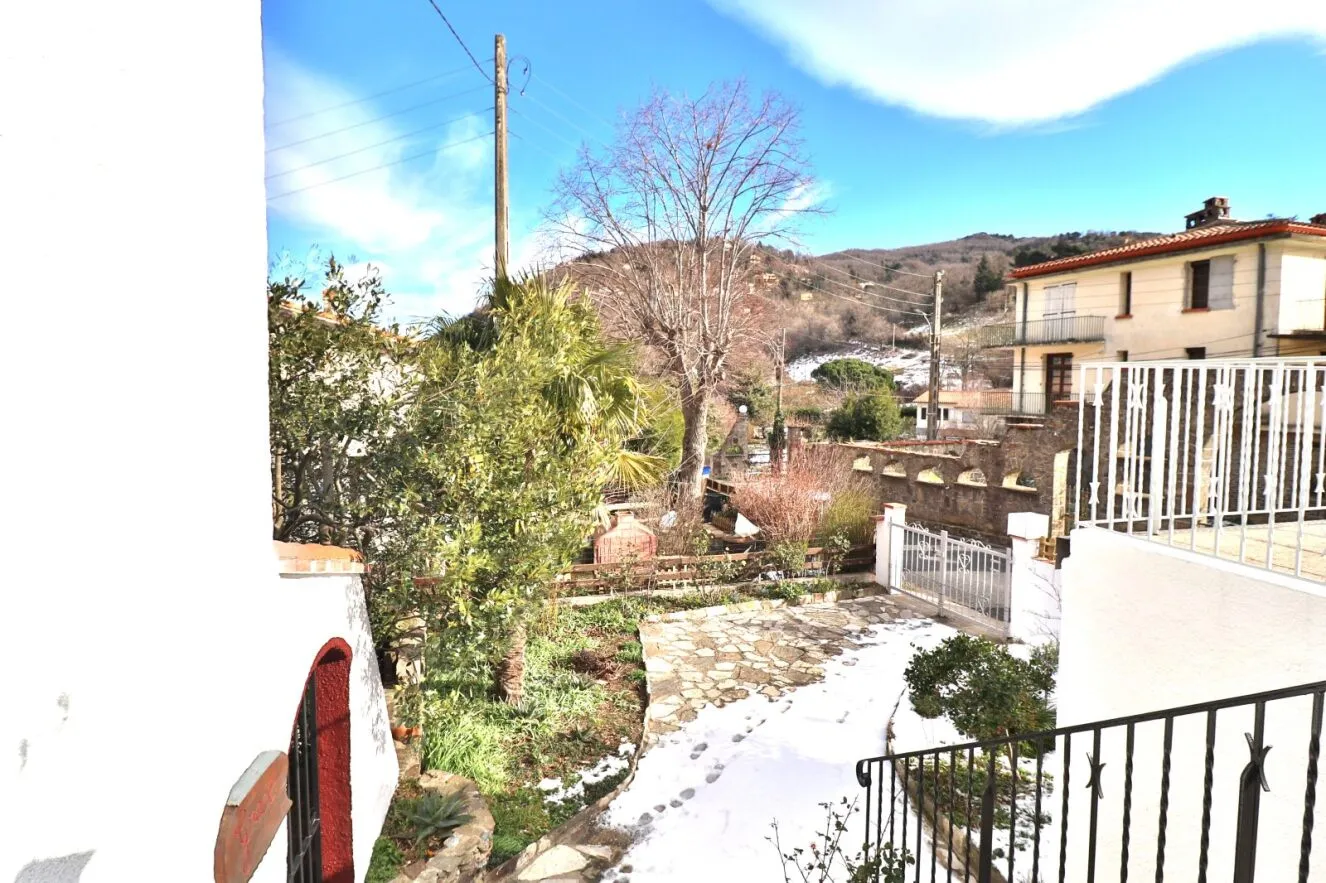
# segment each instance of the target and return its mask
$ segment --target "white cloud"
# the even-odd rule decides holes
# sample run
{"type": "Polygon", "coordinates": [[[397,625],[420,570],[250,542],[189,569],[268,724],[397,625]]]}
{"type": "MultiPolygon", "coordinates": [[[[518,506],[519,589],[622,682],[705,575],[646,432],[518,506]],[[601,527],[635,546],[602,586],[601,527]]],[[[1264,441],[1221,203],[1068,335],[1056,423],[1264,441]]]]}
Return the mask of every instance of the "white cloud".
{"type": "Polygon", "coordinates": [[[748,22],[784,47],[793,62],[828,84],[849,86],[875,99],[939,117],[986,121],[1005,126],[1041,122],[1079,114],[1110,98],[1153,81],[1174,67],[1197,56],[1272,37],[1306,36],[1326,43],[1326,2],[1318,0],[1138,0],[819,0],[708,0],[715,8],[748,22]]]}
{"type": "MultiPolygon", "coordinates": [[[[393,311],[399,319],[469,311],[483,281],[492,271],[492,186],[490,125],[481,95],[434,105],[427,110],[378,120],[381,115],[438,96],[422,92],[384,107],[364,102],[309,116],[310,111],[346,104],[360,97],[334,80],[306,68],[271,46],[266,47],[268,140],[267,187],[271,214],[309,232],[314,242],[346,259],[352,256],[379,269],[393,297],[393,311]]],[[[273,247],[300,248],[310,243],[273,243],[273,247]]]]}

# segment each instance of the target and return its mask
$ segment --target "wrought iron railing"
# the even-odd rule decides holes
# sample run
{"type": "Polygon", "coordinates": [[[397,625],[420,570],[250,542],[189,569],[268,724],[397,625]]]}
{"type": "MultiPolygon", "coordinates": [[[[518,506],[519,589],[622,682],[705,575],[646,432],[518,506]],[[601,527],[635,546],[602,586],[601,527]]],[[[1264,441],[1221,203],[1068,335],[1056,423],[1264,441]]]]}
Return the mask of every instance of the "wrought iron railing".
{"type": "Polygon", "coordinates": [[[1309,881],[1326,681],[1303,686],[998,739],[893,754],[859,761],[855,773],[866,794],[864,819],[866,858],[909,853],[906,880],[1014,883],[1114,880],[1235,881],[1309,881]]]}
{"type": "Polygon", "coordinates": [[[1081,505],[1077,525],[1104,527],[1196,552],[1326,582],[1326,446],[1321,441],[1326,422],[1326,361],[1278,359],[1097,363],[1081,366],[1077,387],[1087,392],[1079,411],[1078,472],[1081,505]]]}
{"type": "Polygon", "coordinates": [[[1066,315],[1022,322],[986,326],[981,335],[981,342],[984,347],[994,348],[1063,343],[1095,342],[1104,340],[1105,316],[1077,315],[1066,315]]]}

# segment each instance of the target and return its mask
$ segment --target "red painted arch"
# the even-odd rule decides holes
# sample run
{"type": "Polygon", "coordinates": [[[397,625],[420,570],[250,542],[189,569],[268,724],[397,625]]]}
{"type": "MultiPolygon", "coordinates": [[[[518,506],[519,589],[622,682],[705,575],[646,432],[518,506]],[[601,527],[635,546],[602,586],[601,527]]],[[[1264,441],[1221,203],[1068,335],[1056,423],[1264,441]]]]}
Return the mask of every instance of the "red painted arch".
{"type": "Polygon", "coordinates": [[[308,677],[315,679],[319,808],[321,823],[322,880],[326,883],[354,883],[353,831],[352,827],[349,682],[352,652],[347,642],[339,638],[332,638],[320,649],[308,677]]]}

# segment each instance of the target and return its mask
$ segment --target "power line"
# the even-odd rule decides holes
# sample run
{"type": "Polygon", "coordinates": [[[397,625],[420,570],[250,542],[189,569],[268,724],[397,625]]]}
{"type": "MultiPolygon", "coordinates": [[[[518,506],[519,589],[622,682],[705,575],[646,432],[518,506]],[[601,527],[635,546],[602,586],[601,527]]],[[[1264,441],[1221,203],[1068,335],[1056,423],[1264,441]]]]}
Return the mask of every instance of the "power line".
{"type": "Polygon", "coordinates": [[[494,135],[491,131],[473,137],[442,145],[432,150],[403,157],[399,159],[304,187],[269,196],[266,201],[270,201],[292,195],[322,186],[413,160],[429,156],[433,156],[442,151],[476,141],[494,135]]]}
{"type": "Polygon", "coordinates": [[[431,82],[449,78],[468,69],[466,66],[442,73],[391,88],[359,98],[326,107],[274,122],[268,122],[266,126],[269,130],[276,127],[361,103],[431,82]]]}
{"type": "Polygon", "coordinates": [[[546,132],[564,143],[574,148],[578,149],[579,145],[572,141],[564,137],[556,131],[537,120],[521,112],[518,108],[511,106],[510,110],[515,114],[546,132]]]}
{"type": "MultiPolygon", "coordinates": [[[[912,301],[918,305],[927,306],[931,305],[931,301],[925,298],[924,293],[898,288],[880,283],[868,282],[861,288],[862,293],[867,293],[865,286],[878,287],[899,293],[912,295],[920,299],[912,301]]],[[[812,260],[812,266],[819,266],[846,275],[851,278],[851,274],[829,265],[812,260]]],[[[834,283],[850,287],[843,283],[834,283]]],[[[882,297],[888,297],[883,295],[875,295],[882,297]]],[[[888,298],[892,300],[899,300],[895,298],[888,298]]],[[[826,281],[833,281],[826,278],[826,281]]]]}
{"type": "Polygon", "coordinates": [[[429,0],[430,4],[442,20],[455,39],[470,59],[475,68],[486,81],[491,85],[496,85],[488,73],[484,70],[468,47],[437,4],[435,0],[429,0]]]}
{"type": "Polygon", "coordinates": [[[471,89],[427,101],[404,108],[370,119],[278,146],[267,148],[266,153],[271,153],[358,128],[415,110],[485,90],[485,86],[471,89]]]}
{"type": "Polygon", "coordinates": [[[492,107],[481,110],[463,116],[432,125],[382,141],[340,154],[267,176],[265,180],[270,180],[288,175],[301,170],[314,167],[412,137],[430,131],[459,122],[484,112],[491,111],[492,107]]]}
{"type": "Polygon", "coordinates": [[[844,283],[825,277],[823,281],[828,284],[835,285],[851,291],[855,294],[864,295],[906,305],[913,307],[930,307],[930,303],[919,301],[906,300],[872,292],[865,291],[844,283]]]}
{"type": "Polygon", "coordinates": [[[600,141],[602,140],[588,131],[588,130],[549,107],[531,95],[524,95],[523,97],[534,103],[553,116],[566,123],[583,134],[588,138],[595,141],[600,141]]]}
{"type": "Polygon", "coordinates": [[[530,139],[526,139],[514,130],[509,129],[508,131],[511,136],[532,147],[555,161],[560,162],[560,158],[544,147],[537,142],[530,139]]]}
{"type": "Polygon", "coordinates": [[[532,78],[547,86],[565,100],[585,113],[601,122],[610,129],[616,129],[615,124],[600,116],[588,108],[581,104],[569,95],[561,90],[552,83],[537,74],[531,74],[532,78]]]}
{"type": "Polygon", "coordinates": [[[867,260],[858,256],[852,255],[846,252],[840,252],[837,254],[843,254],[847,259],[861,262],[889,272],[902,274],[925,279],[932,279],[934,274],[924,274],[890,267],[886,265],[867,260]]]}

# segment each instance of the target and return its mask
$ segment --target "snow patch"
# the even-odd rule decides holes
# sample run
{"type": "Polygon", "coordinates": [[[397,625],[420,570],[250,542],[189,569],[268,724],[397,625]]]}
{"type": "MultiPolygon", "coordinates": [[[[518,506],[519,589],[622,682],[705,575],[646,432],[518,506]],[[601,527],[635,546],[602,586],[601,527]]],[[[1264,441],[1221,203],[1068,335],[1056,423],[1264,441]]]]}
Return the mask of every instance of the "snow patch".
{"type": "Polygon", "coordinates": [[[537,787],[546,793],[545,802],[552,804],[584,798],[584,786],[594,784],[619,774],[629,767],[631,757],[636,749],[631,741],[623,741],[614,754],[609,754],[590,767],[574,775],[574,783],[566,786],[561,778],[546,778],[540,781],[537,787]]]}
{"type": "MultiPolygon", "coordinates": [[[[633,783],[612,803],[601,821],[631,831],[637,838],[622,860],[633,882],[687,879],[698,881],[780,879],[780,864],[775,848],[767,841],[776,818],[784,852],[819,839],[827,816],[819,804],[860,797],[864,807],[864,792],[855,779],[855,761],[884,753],[886,723],[905,687],[903,673],[917,646],[932,647],[956,632],[931,620],[913,619],[874,627],[863,636],[861,646],[825,663],[825,680],[800,688],[774,701],[758,695],[720,708],[706,707],[678,732],[665,736],[640,759],[633,783]]],[[[843,840],[854,853],[863,835],[864,814],[856,814],[843,840]]]]}
{"type": "MultiPolygon", "coordinates": [[[[837,359],[856,358],[887,369],[892,372],[898,387],[925,386],[929,380],[929,351],[863,343],[857,343],[834,352],[803,356],[789,363],[787,371],[790,379],[799,382],[809,381],[814,370],[824,363],[837,359]]],[[[945,383],[960,381],[960,373],[954,366],[942,365],[941,380],[945,383]]]]}

